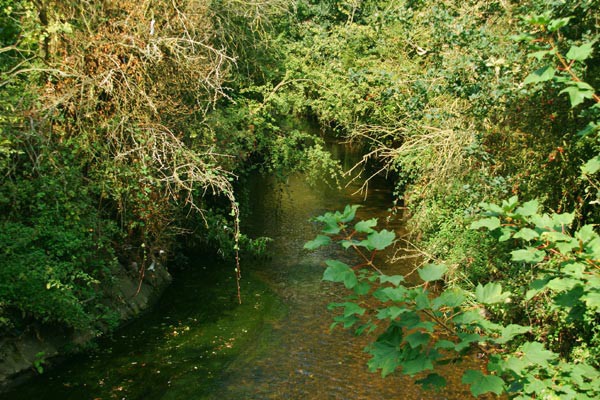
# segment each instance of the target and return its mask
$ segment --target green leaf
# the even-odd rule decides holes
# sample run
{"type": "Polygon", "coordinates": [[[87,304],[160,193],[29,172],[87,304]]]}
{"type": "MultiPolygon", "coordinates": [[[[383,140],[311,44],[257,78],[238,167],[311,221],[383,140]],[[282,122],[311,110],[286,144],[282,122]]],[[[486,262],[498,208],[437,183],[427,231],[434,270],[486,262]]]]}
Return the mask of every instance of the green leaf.
{"type": "Polygon", "coordinates": [[[400,354],[397,347],[386,342],[374,342],[368,346],[365,350],[373,356],[368,362],[369,370],[373,372],[381,368],[381,374],[383,378],[393,372],[398,367],[400,354]]]}
{"type": "Polygon", "coordinates": [[[590,224],[586,224],[588,225],[585,225],[576,232],[575,236],[583,242],[585,243],[593,239],[598,237],[594,230],[594,226],[590,224]]]}
{"type": "Polygon", "coordinates": [[[494,282],[489,282],[483,287],[480,282],[476,288],[476,298],[478,302],[485,304],[492,304],[502,302],[510,296],[510,293],[502,293],[502,288],[501,284],[494,282]]]}
{"type": "Polygon", "coordinates": [[[573,278],[580,279],[584,279],[585,275],[586,267],[584,264],[577,262],[568,262],[570,263],[566,263],[562,269],[562,272],[566,275],[573,278]]]}
{"type": "Polygon", "coordinates": [[[536,39],[536,37],[528,33],[522,33],[520,34],[512,35],[511,34],[510,39],[516,42],[518,42],[531,41],[536,39]]]}
{"type": "Polygon", "coordinates": [[[499,242],[503,242],[509,240],[513,234],[515,230],[513,227],[505,226],[500,228],[501,235],[498,239],[499,242]]]}
{"type": "Polygon", "coordinates": [[[380,274],[379,277],[381,283],[387,283],[387,282],[391,283],[395,286],[399,286],[400,282],[404,282],[404,276],[400,275],[396,275],[390,276],[382,274],[380,274]]]}
{"type": "Polygon", "coordinates": [[[503,393],[505,385],[503,380],[497,376],[489,375],[484,375],[481,371],[475,370],[468,370],[463,374],[462,383],[471,385],[471,392],[476,397],[489,392],[494,392],[497,396],[503,393]]]}
{"type": "Polygon", "coordinates": [[[530,331],[532,328],[513,324],[511,324],[506,327],[503,327],[499,338],[495,339],[495,342],[499,344],[504,344],[511,340],[516,336],[530,331]]]}
{"type": "Polygon", "coordinates": [[[460,289],[454,288],[453,289],[449,289],[443,292],[441,295],[434,299],[433,304],[433,309],[437,310],[444,306],[452,308],[456,307],[460,305],[465,301],[465,297],[460,289]]]}
{"type": "Polygon", "coordinates": [[[582,46],[577,46],[573,45],[567,53],[566,57],[571,60],[582,61],[586,60],[593,52],[593,46],[596,41],[591,41],[593,42],[588,42],[581,45],[582,46]]]}
{"type": "Polygon", "coordinates": [[[372,219],[360,221],[356,223],[354,228],[357,232],[366,233],[371,233],[375,230],[371,229],[377,225],[377,217],[372,219]]]}
{"type": "Polygon", "coordinates": [[[425,346],[429,341],[431,337],[429,334],[421,332],[416,332],[406,336],[404,340],[413,348],[417,348],[419,346],[425,346]]]}
{"type": "MultiPolygon", "coordinates": [[[[552,216],[552,220],[555,226],[555,227],[560,228],[561,231],[564,226],[567,226],[571,224],[574,218],[575,213],[563,213],[561,214],[553,214],[552,216]]],[[[567,236],[568,235],[563,235],[564,239],[560,239],[563,240],[571,240],[571,237],[567,236]]]]}
{"type": "Polygon", "coordinates": [[[455,324],[460,325],[470,325],[474,323],[480,324],[485,320],[478,310],[468,310],[453,317],[452,320],[455,324]]]}
{"type": "Polygon", "coordinates": [[[488,214],[497,215],[503,215],[505,211],[504,209],[496,204],[492,203],[481,202],[479,205],[482,209],[486,210],[488,214]]]}
{"type": "Polygon", "coordinates": [[[455,349],[456,344],[448,340],[438,340],[435,345],[434,347],[437,349],[455,349]]]}
{"type": "Polygon", "coordinates": [[[545,252],[532,247],[528,247],[530,248],[517,250],[511,252],[512,260],[515,261],[520,262],[537,263],[543,261],[545,257],[545,252]]]}
{"type": "Polygon", "coordinates": [[[516,209],[515,213],[519,215],[527,217],[527,216],[531,216],[537,213],[539,208],[539,203],[537,199],[533,199],[525,203],[520,207],[516,209]]]}
{"type": "Polygon", "coordinates": [[[554,77],[555,73],[555,68],[551,66],[546,66],[537,70],[532,73],[524,80],[524,84],[529,84],[542,82],[550,80],[554,77]]]}
{"type": "Polygon", "coordinates": [[[552,32],[556,31],[565,26],[569,23],[571,17],[567,17],[563,18],[557,19],[552,19],[548,25],[548,29],[551,33],[552,32]]]}
{"type": "Polygon", "coordinates": [[[383,302],[389,301],[398,302],[402,302],[407,300],[407,296],[408,292],[406,288],[401,286],[395,288],[389,287],[382,288],[377,290],[373,295],[378,299],[383,302]]]}
{"type": "Polygon", "coordinates": [[[319,235],[313,240],[308,242],[304,244],[304,249],[310,250],[314,250],[322,246],[323,246],[327,245],[331,243],[331,239],[329,236],[319,235]]]}
{"type": "Polygon", "coordinates": [[[520,350],[523,354],[523,359],[531,365],[539,365],[543,367],[548,367],[548,361],[556,358],[556,354],[552,352],[545,349],[542,343],[536,342],[528,342],[520,347],[520,350]]]}
{"type": "Polygon", "coordinates": [[[346,264],[342,262],[335,260],[328,260],[325,262],[328,267],[325,270],[323,276],[323,280],[335,282],[343,282],[346,288],[350,289],[354,287],[358,282],[355,274],[353,270],[346,264]]]}
{"type": "Polygon", "coordinates": [[[564,93],[568,93],[569,97],[572,109],[587,99],[593,98],[594,92],[590,90],[583,89],[575,85],[571,85],[560,91],[559,94],[564,93]]]}
{"type": "Polygon", "coordinates": [[[573,288],[554,297],[554,302],[552,305],[552,309],[558,309],[562,308],[565,309],[569,309],[573,307],[581,305],[581,299],[584,293],[583,287],[578,285],[573,288]]]}
{"type": "Polygon", "coordinates": [[[551,24],[552,20],[549,13],[544,13],[546,14],[542,14],[529,16],[525,18],[525,22],[530,25],[546,25],[551,24]]]}
{"type": "Polygon", "coordinates": [[[600,170],[600,156],[596,156],[586,162],[581,168],[581,172],[585,175],[590,175],[594,174],[600,170]]]}
{"type": "Polygon", "coordinates": [[[547,287],[557,292],[561,292],[563,291],[570,290],[577,285],[583,283],[579,280],[570,278],[555,278],[550,280],[546,286],[547,287]]]}
{"type": "Polygon", "coordinates": [[[600,126],[597,122],[590,121],[584,128],[577,132],[576,136],[583,138],[589,135],[594,133],[600,126]]]}
{"type": "Polygon", "coordinates": [[[473,333],[460,333],[460,332],[456,334],[459,337],[461,341],[455,345],[455,350],[459,352],[469,347],[470,347],[471,343],[473,343],[480,342],[485,340],[485,337],[480,336],[479,334],[473,333]]]}
{"type": "Polygon", "coordinates": [[[496,217],[490,217],[488,218],[483,219],[476,221],[475,221],[470,225],[470,229],[478,229],[484,227],[491,231],[501,226],[501,224],[500,220],[496,217]]]}
{"type": "Polygon", "coordinates": [[[526,293],[525,299],[528,301],[540,292],[545,289],[546,286],[549,280],[549,278],[545,278],[547,279],[537,279],[533,281],[530,285],[530,288],[526,293]]]}
{"type": "Polygon", "coordinates": [[[340,225],[341,222],[339,217],[339,213],[335,214],[329,213],[325,213],[325,214],[317,217],[314,219],[325,224],[325,228],[322,229],[322,232],[328,234],[338,234],[342,229],[340,225]]]}
{"type": "Polygon", "coordinates": [[[526,241],[530,241],[539,237],[539,233],[529,228],[525,227],[518,231],[513,237],[513,238],[518,239],[522,239],[526,241]]]}
{"type": "Polygon", "coordinates": [[[327,224],[322,230],[323,233],[330,234],[334,235],[339,233],[342,229],[342,226],[337,224],[327,224]]]}
{"type": "Polygon", "coordinates": [[[518,195],[513,195],[515,196],[511,196],[508,200],[503,200],[502,203],[502,210],[507,213],[512,211],[514,208],[518,203],[518,195]]]}
{"type": "Polygon", "coordinates": [[[540,230],[544,231],[545,230],[551,230],[552,223],[552,219],[546,214],[534,214],[533,216],[532,214],[530,219],[533,224],[540,230]]]}
{"type": "Polygon", "coordinates": [[[353,246],[360,246],[361,244],[361,242],[353,240],[344,240],[340,242],[341,246],[345,249],[347,249],[353,246]]]}
{"type": "Polygon", "coordinates": [[[373,232],[368,235],[366,242],[366,246],[368,250],[382,250],[392,244],[395,238],[395,233],[384,229],[379,232],[373,232]]]}
{"type": "Polygon", "coordinates": [[[359,205],[346,205],[346,206],[340,218],[341,223],[346,223],[352,221],[355,217],[356,212],[359,207],[362,207],[359,205]]]}
{"type": "Polygon", "coordinates": [[[549,54],[552,54],[552,50],[542,50],[538,51],[531,53],[528,54],[529,57],[534,57],[539,61],[549,54]]]}
{"type": "Polygon", "coordinates": [[[437,389],[444,387],[447,383],[445,378],[440,375],[436,373],[430,373],[424,378],[415,381],[415,383],[422,385],[426,390],[437,389]]]}
{"type": "Polygon", "coordinates": [[[510,356],[502,363],[504,369],[508,369],[514,371],[516,374],[521,375],[524,371],[529,365],[530,364],[526,361],[522,359],[516,357],[510,356]]]}
{"type": "Polygon", "coordinates": [[[353,289],[356,294],[360,296],[368,294],[371,288],[371,286],[366,282],[359,282],[353,289]]]}
{"type": "Polygon", "coordinates": [[[406,308],[404,308],[396,306],[389,306],[391,307],[387,307],[380,309],[379,310],[377,316],[378,319],[388,319],[395,320],[400,314],[410,311],[406,308]]]}
{"type": "Polygon", "coordinates": [[[579,242],[575,239],[570,240],[572,241],[566,242],[556,242],[555,245],[561,254],[565,254],[565,255],[569,253],[574,249],[578,248],[579,246],[579,242]]]}
{"type": "Polygon", "coordinates": [[[333,330],[337,324],[342,323],[344,329],[347,329],[351,327],[358,322],[359,322],[359,318],[357,316],[353,315],[346,317],[342,315],[338,315],[340,316],[335,316],[333,319],[335,322],[330,325],[330,330],[333,330]]]}
{"type": "Polygon", "coordinates": [[[417,296],[415,299],[416,310],[420,310],[427,309],[431,308],[430,300],[429,299],[427,290],[422,290],[417,296]]]}
{"type": "Polygon", "coordinates": [[[364,350],[372,355],[372,358],[368,361],[369,370],[374,371],[381,368],[382,377],[384,377],[394,371],[399,365],[401,353],[400,352],[400,347],[403,341],[403,329],[396,321],[392,321],[384,333],[379,336],[375,342],[368,345],[364,350]]]}
{"type": "MultiPolygon", "coordinates": [[[[573,238],[561,232],[557,231],[551,231],[547,232],[543,232],[541,235],[542,238],[550,242],[570,242],[574,240],[573,238]]],[[[556,227],[560,229],[563,225],[559,225],[557,222],[554,222],[556,227]]]]}
{"type": "Polygon", "coordinates": [[[587,293],[583,295],[581,299],[585,302],[588,307],[596,310],[600,309],[600,292],[594,290],[587,293]]]}
{"type": "Polygon", "coordinates": [[[429,264],[417,270],[419,275],[422,280],[428,282],[437,280],[441,279],[446,272],[448,268],[444,265],[429,264]]]}
{"type": "Polygon", "coordinates": [[[339,305],[344,307],[344,317],[346,318],[350,316],[355,314],[358,315],[363,315],[366,310],[365,308],[359,306],[355,303],[351,302],[346,302],[339,305]]]}
{"type": "Polygon", "coordinates": [[[402,373],[411,376],[424,371],[433,369],[433,365],[434,357],[428,357],[426,353],[419,352],[420,354],[414,358],[409,360],[404,360],[399,363],[402,368],[402,373]]]}

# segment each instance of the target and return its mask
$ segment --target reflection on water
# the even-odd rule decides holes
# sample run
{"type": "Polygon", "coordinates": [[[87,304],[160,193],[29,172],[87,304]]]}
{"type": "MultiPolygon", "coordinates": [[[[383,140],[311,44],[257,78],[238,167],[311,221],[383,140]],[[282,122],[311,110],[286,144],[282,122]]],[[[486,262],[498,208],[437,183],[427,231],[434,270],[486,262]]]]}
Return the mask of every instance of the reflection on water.
{"type": "MultiPolygon", "coordinates": [[[[196,260],[197,267],[175,281],[154,312],[117,333],[113,339],[100,343],[100,350],[88,355],[82,355],[6,395],[7,399],[312,399],[459,399],[470,398],[467,387],[460,383],[460,372],[464,367],[449,366],[443,373],[451,384],[443,392],[425,392],[409,377],[389,376],[385,379],[366,370],[368,356],[362,350],[373,337],[354,336],[351,331],[328,330],[333,318],[326,306],[329,302],[341,300],[345,294],[341,286],[321,281],[324,260],[328,258],[351,258],[351,253],[335,248],[322,248],[312,254],[302,249],[304,243],[315,236],[318,228],[308,219],[324,212],[343,208],[347,204],[361,204],[357,218],[380,218],[380,227],[402,232],[399,219],[385,221],[392,196],[380,178],[371,181],[366,201],[363,194],[351,195],[363,184],[358,180],[345,190],[308,186],[300,174],[284,183],[258,176],[249,181],[253,214],[247,228],[250,235],[272,237],[272,258],[265,262],[243,262],[243,305],[236,305],[233,274],[215,273],[215,260],[196,260]]],[[[356,154],[348,153],[340,146],[332,146],[332,153],[347,164],[356,160],[356,154]]],[[[409,265],[386,266],[388,273],[407,273],[409,265]]]]}

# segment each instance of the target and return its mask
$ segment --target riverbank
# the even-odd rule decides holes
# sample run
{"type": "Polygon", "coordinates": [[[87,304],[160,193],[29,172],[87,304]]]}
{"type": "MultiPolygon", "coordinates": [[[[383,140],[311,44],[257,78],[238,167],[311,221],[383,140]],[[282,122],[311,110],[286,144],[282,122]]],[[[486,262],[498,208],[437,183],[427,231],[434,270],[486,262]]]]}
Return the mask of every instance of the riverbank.
{"type": "MultiPolygon", "coordinates": [[[[49,326],[37,327],[31,326],[28,330],[16,337],[6,337],[0,338],[0,393],[31,378],[37,374],[65,359],[65,357],[84,348],[99,336],[89,332],[73,331],[62,328],[49,326]]],[[[124,325],[151,308],[158,300],[164,291],[172,281],[172,277],[165,267],[158,264],[153,271],[147,272],[138,292],[139,277],[127,273],[124,268],[116,277],[110,295],[107,306],[118,316],[119,324],[124,325]]]]}

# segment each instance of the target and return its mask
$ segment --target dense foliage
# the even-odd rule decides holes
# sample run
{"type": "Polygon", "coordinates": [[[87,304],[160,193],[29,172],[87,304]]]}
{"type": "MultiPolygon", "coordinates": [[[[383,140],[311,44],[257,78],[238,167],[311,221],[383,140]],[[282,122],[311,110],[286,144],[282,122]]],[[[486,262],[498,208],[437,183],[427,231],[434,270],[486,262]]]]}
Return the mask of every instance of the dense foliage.
{"type": "MultiPolygon", "coordinates": [[[[355,216],[355,207],[319,217],[327,228],[308,248],[336,242],[363,253],[365,266],[377,267],[365,252],[409,243],[423,262],[419,274],[424,282],[445,281],[441,292],[403,284],[404,277],[373,274],[330,261],[324,278],[343,283],[368,304],[379,301],[374,321],[386,331],[367,350],[373,355],[371,368],[414,374],[448,358],[461,359],[475,347],[487,364],[487,371],[467,371],[464,378],[474,394],[507,392],[514,397],[583,398],[596,396],[600,355],[597,209],[600,198],[598,128],[600,121],[598,26],[600,3],[596,0],[517,1],[503,0],[376,0],[218,1],[80,2],[0,0],[0,252],[0,329],[13,333],[34,320],[93,330],[112,319],[103,299],[114,276],[135,261],[141,273],[184,232],[189,240],[220,247],[220,254],[234,258],[240,248],[263,249],[265,243],[249,240],[239,231],[240,204],[236,178],[253,169],[281,176],[296,170],[309,171],[313,180],[335,175],[337,166],[324,149],[322,139],[292,123],[292,118],[314,119],[341,138],[362,143],[369,149],[363,160],[386,172],[395,188],[394,212],[405,212],[411,233],[399,240],[392,231],[375,231],[376,221],[359,221],[352,232],[343,233],[355,216]]],[[[369,311],[357,297],[345,302],[338,322],[350,327],[369,311]]],[[[444,379],[433,372],[421,383],[439,385],[444,379]]],[[[362,323],[361,332],[376,326],[362,323]]]]}
{"type": "MultiPolygon", "coordinates": [[[[490,392],[521,398],[597,398],[599,357],[597,255],[598,129],[600,99],[594,90],[598,85],[598,1],[541,2],[471,1],[354,2],[356,12],[347,13],[347,18],[307,5],[313,12],[293,41],[298,48],[310,47],[309,66],[300,73],[313,77],[313,95],[306,101],[322,120],[349,137],[371,143],[372,150],[364,159],[373,158],[396,177],[397,210],[405,210],[412,233],[396,242],[398,247],[409,242],[424,262],[419,275],[427,282],[444,279],[446,288],[441,292],[400,285],[404,278],[379,276],[379,285],[362,286],[378,277],[329,262],[324,279],[343,283],[366,301],[351,297],[340,320],[349,327],[363,314],[388,327],[368,351],[374,356],[370,365],[386,374],[398,368],[411,375],[434,367],[437,362],[459,358],[474,348],[487,363],[487,371],[467,371],[464,376],[474,395],[490,392]],[[375,314],[365,311],[374,299],[381,302],[375,314]]],[[[340,237],[334,226],[351,227],[343,212],[320,217],[328,226],[323,232],[347,247],[369,247],[369,237],[377,233],[354,226],[355,234],[368,234],[366,239],[350,245],[346,233],[340,237]]],[[[443,383],[443,379],[434,373],[420,381],[426,385],[443,383]]],[[[299,69],[307,64],[292,56],[290,63],[299,69]]],[[[330,243],[322,237],[307,247],[330,243]]]]}
{"type": "Polygon", "coordinates": [[[0,225],[3,229],[0,238],[0,333],[19,334],[33,322],[51,323],[70,328],[96,330],[114,322],[107,297],[116,275],[130,274],[135,279],[143,279],[145,268],[169,258],[174,241],[183,235],[191,241],[215,248],[218,254],[238,262],[233,268],[240,277],[238,250],[262,250],[265,241],[254,242],[239,232],[240,209],[236,196],[236,178],[255,168],[282,175],[299,170],[330,174],[337,166],[323,149],[321,137],[289,128],[291,115],[271,112],[266,106],[271,81],[280,79],[281,72],[271,67],[281,55],[271,46],[272,20],[286,14],[281,1],[271,0],[257,4],[234,1],[81,2],[1,0],[0,4],[0,225]]]}

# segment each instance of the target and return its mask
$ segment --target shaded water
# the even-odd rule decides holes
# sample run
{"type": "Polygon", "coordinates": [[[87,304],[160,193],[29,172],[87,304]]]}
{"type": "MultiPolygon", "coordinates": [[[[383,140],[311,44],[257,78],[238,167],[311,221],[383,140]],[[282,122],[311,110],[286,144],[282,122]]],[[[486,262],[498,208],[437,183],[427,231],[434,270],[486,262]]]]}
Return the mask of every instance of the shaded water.
{"type": "MultiPolygon", "coordinates": [[[[400,220],[385,221],[392,195],[381,178],[370,181],[366,201],[363,194],[352,195],[363,182],[359,180],[342,191],[322,186],[310,188],[300,174],[283,183],[270,178],[256,177],[249,182],[253,214],[248,224],[249,235],[272,237],[272,258],[265,262],[246,261],[242,265],[243,273],[242,292],[244,303],[239,307],[235,302],[235,286],[230,265],[221,265],[228,273],[223,274],[215,260],[199,259],[192,262],[195,268],[178,277],[153,312],[116,333],[113,339],[101,341],[98,351],[79,356],[5,395],[7,399],[345,399],[457,399],[470,398],[467,387],[460,384],[460,370],[451,365],[443,372],[450,384],[443,392],[425,392],[409,377],[389,376],[384,380],[380,375],[368,372],[366,366],[368,355],[361,350],[375,337],[354,336],[350,331],[329,330],[333,314],[325,308],[329,302],[341,300],[346,294],[341,286],[321,281],[324,260],[328,258],[349,258],[347,253],[332,247],[309,253],[302,249],[304,243],[315,236],[318,227],[308,221],[311,217],[352,204],[362,204],[357,214],[359,218],[380,217],[379,227],[402,232],[400,220]]],[[[349,165],[358,155],[338,145],[331,145],[334,155],[349,165]]],[[[398,264],[386,267],[388,273],[407,273],[412,266],[398,264]]]]}

